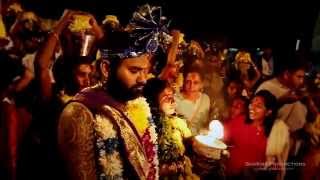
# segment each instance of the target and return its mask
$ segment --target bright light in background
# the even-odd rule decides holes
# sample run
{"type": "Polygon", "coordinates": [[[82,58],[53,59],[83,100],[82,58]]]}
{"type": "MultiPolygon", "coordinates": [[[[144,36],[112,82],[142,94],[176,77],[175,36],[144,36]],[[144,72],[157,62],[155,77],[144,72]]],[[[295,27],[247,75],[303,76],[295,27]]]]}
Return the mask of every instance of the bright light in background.
{"type": "Polygon", "coordinates": [[[302,40],[298,39],[296,41],[296,49],[294,50],[298,51],[300,47],[300,43],[301,41],[302,40]]]}
{"type": "Polygon", "coordinates": [[[214,120],[210,122],[209,127],[209,131],[208,136],[210,136],[214,138],[215,139],[222,139],[223,137],[224,132],[224,128],[221,122],[217,120],[214,120]]]}
{"type": "Polygon", "coordinates": [[[223,139],[224,130],[223,126],[220,121],[216,120],[214,120],[210,122],[209,126],[209,130],[207,134],[205,135],[198,135],[195,137],[196,139],[197,140],[203,144],[207,145],[207,146],[221,149],[225,149],[226,147],[226,146],[223,142],[218,139],[223,139]]]}

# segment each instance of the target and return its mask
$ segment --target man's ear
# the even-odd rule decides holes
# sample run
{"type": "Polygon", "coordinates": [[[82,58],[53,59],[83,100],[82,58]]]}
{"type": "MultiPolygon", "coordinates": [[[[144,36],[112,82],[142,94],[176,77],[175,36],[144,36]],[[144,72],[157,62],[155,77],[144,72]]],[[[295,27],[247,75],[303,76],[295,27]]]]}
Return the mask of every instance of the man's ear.
{"type": "Polygon", "coordinates": [[[102,74],[103,78],[103,79],[107,79],[109,74],[109,61],[107,60],[101,60],[100,66],[100,70],[102,74]]]}

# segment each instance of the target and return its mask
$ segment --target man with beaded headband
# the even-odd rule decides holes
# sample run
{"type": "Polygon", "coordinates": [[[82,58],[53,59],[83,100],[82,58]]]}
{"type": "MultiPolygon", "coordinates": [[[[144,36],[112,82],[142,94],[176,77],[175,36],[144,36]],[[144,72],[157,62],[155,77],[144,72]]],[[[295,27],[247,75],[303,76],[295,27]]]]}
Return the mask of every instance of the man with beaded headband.
{"type": "Polygon", "coordinates": [[[60,151],[71,179],[158,179],[157,135],[155,131],[155,126],[152,120],[149,106],[144,98],[140,96],[145,85],[151,64],[152,55],[158,50],[160,50],[162,34],[166,33],[162,24],[156,19],[159,14],[160,7],[152,7],[148,5],[144,5],[137,10],[130,22],[130,31],[119,30],[109,31],[106,39],[101,50],[101,55],[104,60],[100,67],[103,73],[108,73],[108,78],[107,82],[101,86],[97,86],[85,89],[76,95],[73,99],[65,108],[60,116],[58,128],[58,142],[60,151]],[[140,33],[144,27],[149,36],[141,36],[140,33]],[[151,28],[146,28],[149,24],[151,28]]]}

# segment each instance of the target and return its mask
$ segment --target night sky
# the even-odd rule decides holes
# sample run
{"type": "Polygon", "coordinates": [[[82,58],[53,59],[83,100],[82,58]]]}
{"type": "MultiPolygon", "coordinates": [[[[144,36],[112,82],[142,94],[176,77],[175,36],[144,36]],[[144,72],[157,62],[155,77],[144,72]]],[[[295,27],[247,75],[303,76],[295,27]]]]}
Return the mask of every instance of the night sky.
{"type": "Polygon", "coordinates": [[[91,12],[97,16],[98,20],[102,20],[105,14],[114,14],[119,16],[121,22],[127,22],[132,13],[137,6],[148,2],[153,5],[159,5],[163,6],[164,15],[173,20],[171,28],[175,27],[181,29],[186,35],[187,39],[195,38],[196,39],[211,39],[216,37],[224,36],[231,40],[231,46],[236,47],[294,47],[296,38],[302,39],[302,46],[309,49],[316,19],[318,17],[319,9],[315,4],[296,3],[292,3],[285,5],[278,2],[265,1],[254,3],[235,3],[230,1],[202,0],[185,1],[163,0],[154,0],[150,1],[142,0],[129,1],[119,0],[66,0],[62,1],[34,0],[22,0],[22,2],[27,8],[35,10],[41,15],[47,17],[59,17],[62,13],[64,8],[78,9],[91,12]]]}

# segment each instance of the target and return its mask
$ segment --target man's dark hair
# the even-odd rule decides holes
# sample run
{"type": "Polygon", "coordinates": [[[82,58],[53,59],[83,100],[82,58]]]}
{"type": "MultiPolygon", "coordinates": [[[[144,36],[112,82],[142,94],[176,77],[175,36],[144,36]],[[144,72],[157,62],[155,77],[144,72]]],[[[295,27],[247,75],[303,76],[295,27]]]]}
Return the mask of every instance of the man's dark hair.
{"type": "Polygon", "coordinates": [[[64,88],[66,89],[67,93],[71,95],[77,93],[78,89],[78,88],[74,83],[74,70],[79,66],[82,64],[91,64],[93,60],[89,57],[83,56],[77,56],[71,57],[61,56],[55,63],[53,69],[53,74],[56,81],[56,86],[58,91],[64,88]]]}
{"type": "Polygon", "coordinates": [[[167,81],[156,78],[152,78],[147,81],[143,94],[150,106],[152,117],[156,125],[156,129],[159,134],[162,127],[161,121],[160,105],[158,101],[158,98],[160,94],[165,88],[170,87],[167,81]]]}
{"type": "Polygon", "coordinates": [[[295,72],[299,70],[307,70],[307,61],[308,61],[305,55],[297,53],[292,53],[286,52],[288,53],[283,52],[281,53],[277,53],[275,56],[275,75],[279,75],[287,71],[291,72],[295,72]]]}
{"type": "MultiPolygon", "coordinates": [[[[99,49],[100,48],[103,52],[103,50],[107,50],[111,52],[123,52],[124,50],[129,48],[132,43],[129,36],[129,33],[124,31],[120,31],[108,30],[106,32],[106,38],[101,41],[99,49]]],[[[123,59],[122,59],[118,56],[111,56],[107,58],[102,57],[109,62],[109,66],[110,74],[113,74],[117,69],[121,63],[123,59]]]]}
{"type": "Polygon", "coordinates": [[[158,97],[161,92],[167,87],[169,86],[167,81],[156,78],[153,78],[148,80],[144,89],[144,91],[143,93],[151,107],[159,107],[158,97]]]}
{"type": "Polygon", "coordinates": [[[185,70],[183,74],[184,79],[186,79],[187,75],[191,73],[195,73],[199,74],[199,76],[202,81],[204,80],[204,76],[202,72],[202,69],[198,66],[192,66],[186,69],[185,70]]]}

